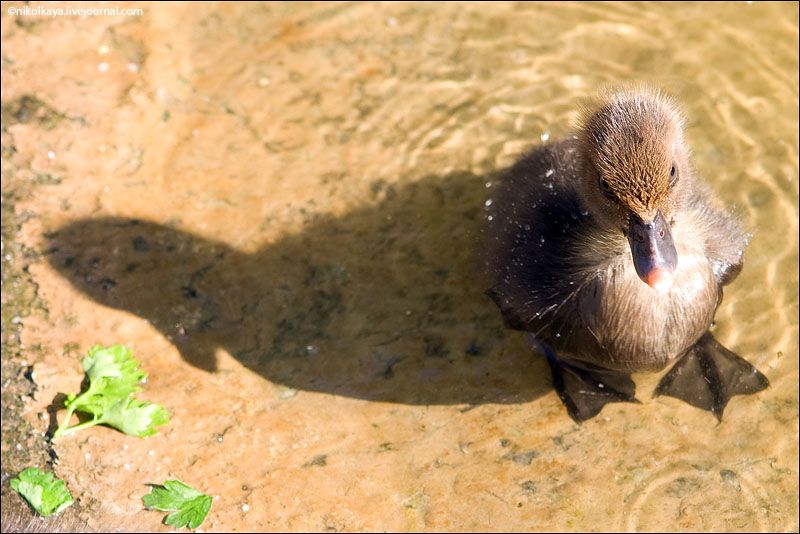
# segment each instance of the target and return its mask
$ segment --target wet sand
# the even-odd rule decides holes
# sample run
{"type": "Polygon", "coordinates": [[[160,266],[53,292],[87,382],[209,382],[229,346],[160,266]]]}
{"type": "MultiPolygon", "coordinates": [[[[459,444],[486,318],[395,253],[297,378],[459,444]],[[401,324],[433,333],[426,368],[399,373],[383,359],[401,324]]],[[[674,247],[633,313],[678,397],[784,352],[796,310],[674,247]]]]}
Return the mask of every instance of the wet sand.
{"type": "MultiPolygon", "coordinates": [[[[55,441],[56,469],[80,504],[75,514],[93,529],[164,531],[163,514],[141,510],[146,485],[177,477],[216,497],[203,531],[430,531],[655,530],[796,531],[798,527],[798,17],[797,4],[722,4],[324,4],[145,5],[142,17],[22,17],[3,12],[3,191],[16,187],[14,244],[34,302],[9,319],[19,330],[19,353],[6,355],[13,369],[30,369],[35,392],[23,397],[22,420],[40,433],[49,427],[45,414],[59,394],[78,390],[82,378],[80,358],[94,343],[129,345],[150,375],[141,397],[166,405],[174,417],[159,435],[139,440],[102,427],[55,441]],[[529,147],[571,133],[579,100],[606,83],[645,79],[676,96],[689,118],[687,133],[697,171],[742,218],[753,236],[742,275],[727,290],[716,316],[715,337],[765,372],[772,386],[758,395],[734,398],[721,425],[710,415],[671,398],[650,398],[658,376],[636,376],[640,404],[609,405],[598,418],[579,426],[572,422],[552,389],[547,363],[527,348],[522,334],[505,330],[478,271],[485,209],[498,175],[529,147]]],[[[4,414],[3,455],[14,449],[4,414]]],[[[3,505],[20,500],[4,490],[3,505]]]]}

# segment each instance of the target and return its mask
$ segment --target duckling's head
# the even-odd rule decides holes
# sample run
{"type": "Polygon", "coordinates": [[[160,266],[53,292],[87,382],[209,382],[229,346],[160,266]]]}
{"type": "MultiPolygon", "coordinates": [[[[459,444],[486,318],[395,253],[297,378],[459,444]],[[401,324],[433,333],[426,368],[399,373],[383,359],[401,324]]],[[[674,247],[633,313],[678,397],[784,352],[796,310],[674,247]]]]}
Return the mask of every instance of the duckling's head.
{"type": "Polygon", "coordinates": [[[584,112],[580,137],[582,169],[581,197],[584,204],[601,226],[623,233],[628,239],[637,273],[643,281],[662,294],[671,286],[678,259],[671,233],[674,217],[689,192],[692,173],[689,162],[689,151],[684,143],[682,116],[672,102],[654,90],[640,87],[635,89],[607,94],[584,112]]]}

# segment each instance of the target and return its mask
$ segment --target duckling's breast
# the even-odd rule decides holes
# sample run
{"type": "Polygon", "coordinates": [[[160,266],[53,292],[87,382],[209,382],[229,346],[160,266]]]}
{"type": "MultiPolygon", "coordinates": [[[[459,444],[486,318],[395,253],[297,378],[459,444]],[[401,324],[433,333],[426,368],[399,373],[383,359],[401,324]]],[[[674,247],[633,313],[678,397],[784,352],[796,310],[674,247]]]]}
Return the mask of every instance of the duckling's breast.
{"type": "Polygon", "coordinates": [[[598,274],[598,280],[581,296],[577,307],[583,328],[587,329],[597,344],[594,350],[584,348],[574,357],[609,368],[628,371],[653,371],[662,369],[672,360],[686,352],[708,329],[712,322],[718,298],[718,288],[711,264],[701,249],[691,246],[676,244],[679,259],[672,286],[666,294],[660,294],[640,280],[630,258],[623,255],[598,274]]]}

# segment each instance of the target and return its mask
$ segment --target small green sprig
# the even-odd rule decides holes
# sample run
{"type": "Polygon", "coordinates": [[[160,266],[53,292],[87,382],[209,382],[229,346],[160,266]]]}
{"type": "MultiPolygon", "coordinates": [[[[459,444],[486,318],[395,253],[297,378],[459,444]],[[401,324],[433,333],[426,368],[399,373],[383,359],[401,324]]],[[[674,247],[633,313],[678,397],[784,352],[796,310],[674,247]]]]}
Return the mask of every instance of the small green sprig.
{"type": "Polygon", "coordinates": [[[158,404],[137,400],[132,395],[140,391],[139,385],[148,377],[139,367],[139,363],[128,348],[121,345],[115,345],[105,348],[99,345],[94,345],[82,362],[89,384],[87,390],[77,395],[69,393],[65,405],[68,413],[54,434],[54,438],[70,434],[79,430],[100,424],[104,424],[118,429],[126,434],[142,437],[157,433],[157,426],[165,425],[169,420],[169,412],[158,404]],[[72,426],[68,426],[74,412],[88,413],[93,416],[90,420],[72,426]]]}

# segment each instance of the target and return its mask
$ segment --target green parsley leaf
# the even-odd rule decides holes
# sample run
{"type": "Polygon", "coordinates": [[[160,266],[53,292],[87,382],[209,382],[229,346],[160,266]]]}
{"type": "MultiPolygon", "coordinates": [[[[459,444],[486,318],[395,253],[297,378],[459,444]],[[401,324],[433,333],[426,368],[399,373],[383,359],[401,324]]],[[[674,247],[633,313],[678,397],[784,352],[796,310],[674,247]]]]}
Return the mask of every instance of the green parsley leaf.
{"type": "Polygon", "coordinates": [[[140,391],[138,385],[146,379],[147,375],[139,369],[139,362],[133,358],[133,354],[127,347],[120,345],[114,345],[105,349],[99,345],[94,345],[83,360],[83,366],[91,384],[102,383],[104,388],[113,390],[116,395],[123,396],[140,391]]]}
{"type": "Polygon", "coordinates": [[[148,509],[171,512],[164,520],[164,524],[177,528],[181,528],[187,525],[192,529],[196,529],[202,523],[209,511],[212,504],[212,498],[196,490],[190,486],[178,480],[167,480],[161,485],[152,485],[151,492],[142,498],[144,506],[148,509]]]}
{"type": "Polygon", "coordinates": [[[88,388],[80,395],[68,394],[66,404],[67,416],[55,433],[54,437],[62,436],[87,427],[102,424],[114,427],[127,434],[142,437],[157,433],[156,427],[167,424],[170,413],[158,404],[135,400],[132,395],[140,391],[139,385],[148,377],[139,367],[139,363],[128,348],[121,345],[115,345],[105,348],[96,344],[82,361],[89,383],[88,388]],[[93,415],[91,420],[68,428],[72,414],[76,411],[93,415]]]}
{"type": "Polygon", "coordinates": [[[26,499],[39,515],[48,516],[59,513],[73,503],[72,497],[67,489],[64,481],[56,479],[52,473],[45,473],[34,467],[29,467],[24,470],[15,478],[10,481],[11,487],[26,499]]]}
{"type": "Polygon", "coordinates": [[[129,397],[113,405],[103,414],[102,423],[116,428],[129,435],[144,437],[157,433],[156,426],[165,425],[169,420],[169,412],[158,404],[137,400],[129,397]]]}

